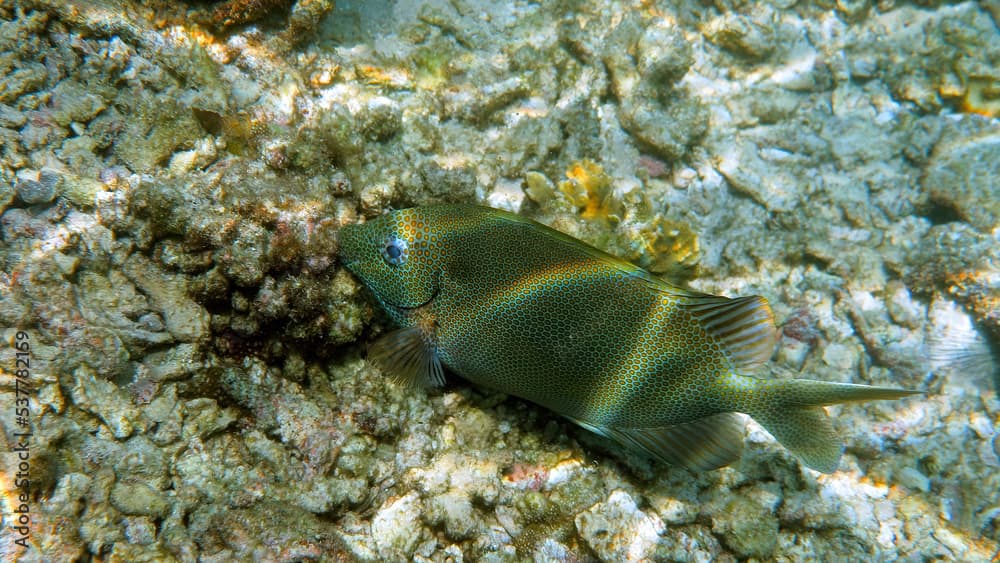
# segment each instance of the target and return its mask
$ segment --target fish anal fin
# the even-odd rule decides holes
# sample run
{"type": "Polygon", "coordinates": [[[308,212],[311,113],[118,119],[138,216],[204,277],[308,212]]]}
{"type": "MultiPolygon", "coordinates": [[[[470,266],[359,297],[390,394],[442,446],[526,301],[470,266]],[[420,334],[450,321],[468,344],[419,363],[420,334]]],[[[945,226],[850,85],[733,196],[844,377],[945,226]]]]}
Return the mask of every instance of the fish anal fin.
{"type": "Polygon", "coordinates": [[[740,457],[743,446],[745,419],[737,413],[722,413],[684,423],[656,428],[620,428],[595,425],[573,419],[577,424],[632,448],[645,453],[658,460],[673,465],[685,467],[693,471],[707,471],[728,465],[740,457]]]}
{"type": "Polygon", "coordinates": [[[776,345],[778,336],[772,311],[766,299],[760,296],[750,296],[731,299],[719,296],[707,296],[687,300],[684,305],[685,309],[696,318],[704,329],[721,343],[728,357],[738,372],[751,373],[770,359],[776,345]]]}
{"type": "Polygon", "coordinates": [[[387,334],[374,343],[368,353],[368,360],[396,382],[405,385],[438,387],[444,385],[444,371],[434,345],[419,327],[414,326],[393,331],[387,334]]]}
{"type": "Polygon", "coordinates": [[[765,414],[756,414],[753,418],[768,430],[780,444],[799,457],[805,465],[822,473],[831,473],[836,471],[844,449],[843,444],[834,431],[830,418],[821,406],[810,406],[769,411],[765,414]]]}

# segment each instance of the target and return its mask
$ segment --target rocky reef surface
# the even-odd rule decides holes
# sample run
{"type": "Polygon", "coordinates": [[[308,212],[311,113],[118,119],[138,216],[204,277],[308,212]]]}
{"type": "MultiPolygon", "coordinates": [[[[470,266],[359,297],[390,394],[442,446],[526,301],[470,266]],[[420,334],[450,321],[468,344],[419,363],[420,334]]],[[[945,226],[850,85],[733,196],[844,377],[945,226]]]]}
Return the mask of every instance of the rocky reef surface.
{"type": "Polygon", "coordinates": [[[3,505],[0,552],[5,560],[211,561],[820,560],[989,560],[1000,544],[1000,410],[992,351],[1000,336],[1000,9],[990,3],[872,1],[556,2],[257,0],[200,1],[8,0],[0,4],[0,411],[3,505]],[[830,407],[848,449],[838,472],[825,476],[804,468],[757,425],[748,425],[746,453],[736,465],[702,475],[651,463],[532,405],[453,381],[442,391],[399,388],[364,362],[364,346],[390,327],[337,260],[337,228],[391,208],[445,201],[478,202],[522,213],[700,290],[728,295],[761,294],[771,301],[783,333],[771,375],[900,386],[928,392],[904,401],[830,407]],[[30,395],[27,417],[14,409],[30,395]]]}

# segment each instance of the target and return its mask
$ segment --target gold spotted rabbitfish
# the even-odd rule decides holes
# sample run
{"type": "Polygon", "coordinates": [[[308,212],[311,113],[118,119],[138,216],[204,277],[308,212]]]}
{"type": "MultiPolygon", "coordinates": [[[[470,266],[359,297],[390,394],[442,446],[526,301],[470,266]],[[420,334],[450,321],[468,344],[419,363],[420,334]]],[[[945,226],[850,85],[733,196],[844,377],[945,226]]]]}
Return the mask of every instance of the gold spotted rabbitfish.
{"type": "Polygon", "coordinates": [[[344,265],[361,279],[400,328],[373,344],[368,358],[399,381],[437,385],[444,383],[444,368],[475,383],[539,403],[590,430],[669,463],[701,471],[728,465],[741,454],[745,413],[755,419],[808,466],[825,473],[836,470],[843,449],[822,406],[850,401],[900,398],[913,392],[897,389],[799,379],[762,379],[752,376],[770,357],[777,340],[772,312],[764,297],[725,298],[673,286],[644,270],[543,225],[508,212],[472,205],[439,205],[395,211],[360,225],[345,226],[339,235],[344,265]]]}

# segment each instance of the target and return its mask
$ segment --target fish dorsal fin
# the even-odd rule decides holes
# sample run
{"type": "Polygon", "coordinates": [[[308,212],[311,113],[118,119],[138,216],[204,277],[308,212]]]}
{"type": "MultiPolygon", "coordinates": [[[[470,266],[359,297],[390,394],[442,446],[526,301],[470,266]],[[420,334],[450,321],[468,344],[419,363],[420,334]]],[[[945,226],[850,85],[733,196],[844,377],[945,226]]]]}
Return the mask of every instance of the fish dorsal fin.
{"type": "Polygon", "coordinates": [[[654,458],[672,465],[682,466],[694,471],[706,471],[725,466],[738,459],[742,451],[745,422],[743,417],[736,413],[721,413],[685,423],[657,428],[619,428],[599,426],[573,419],[577,424],[632,448],[644,452],[654,458]]]}
{"type": "Polygon", "coordinates": [[[742,373],[750,373],[770,359],[777,342],[777,332],[772,311],[766,299],[760,296],[750,296],[731,299],[719,296],[705,296],[686,299],[683,306],[700,322],[701,326],[721,343],[725,353],[736,369],[742,373]]]}
{"type": "Polygon", "coordinates": [[[444,383],[444,371],[434,345],[418,326],[396,330],[384,336],[372,345],[368,355],[369,360],[398,383],[413,386],[441,387],[444,383]]]}

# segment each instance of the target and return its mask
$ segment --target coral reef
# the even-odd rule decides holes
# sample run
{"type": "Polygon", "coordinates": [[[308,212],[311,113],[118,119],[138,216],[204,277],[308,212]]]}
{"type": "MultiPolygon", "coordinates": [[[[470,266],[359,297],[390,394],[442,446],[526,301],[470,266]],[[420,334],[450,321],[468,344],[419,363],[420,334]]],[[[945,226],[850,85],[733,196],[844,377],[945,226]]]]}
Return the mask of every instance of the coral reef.
{"type": "Polygon", "coordinates": [[[0,4],[0,424],[0,484],[5,500],[0,552],[5,560],[485,560],[990,560],[1000,548],[1000,402],[988,376],[1000,336],[997,80],[1000,43],[996,8],[987,3],[588,1],[574,3],[296,0],[215,2],[28,0],[0,4]],[[438,391],[401,389],[363,360],[365,345],[389,327],[338,260],[337,229],[397,207],[448,201],[479,202],[519,212],[704,292],[768,297],[783,331],[769,374],[925,389],[927,395],[901,402],[833,407],[834,425],[849,445],[839,472],[824,476],[803,468],[756,424],[748,425],[745,454],[734,466],[703,474],[657,465],[530,405],[455,381],[438,391]],[[30,533],[20,534],[7,518],[18,495],[16,341],[22,332],[31,342],[30,533]]]}

